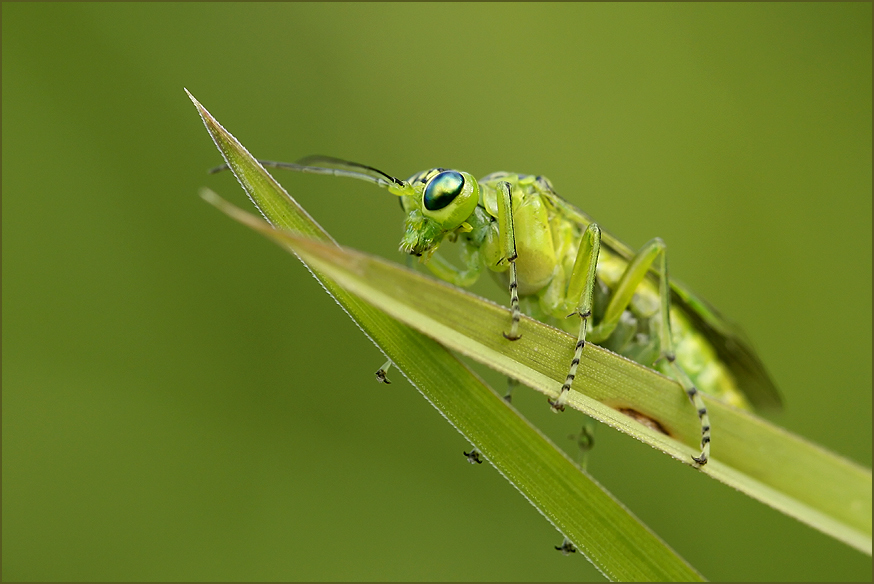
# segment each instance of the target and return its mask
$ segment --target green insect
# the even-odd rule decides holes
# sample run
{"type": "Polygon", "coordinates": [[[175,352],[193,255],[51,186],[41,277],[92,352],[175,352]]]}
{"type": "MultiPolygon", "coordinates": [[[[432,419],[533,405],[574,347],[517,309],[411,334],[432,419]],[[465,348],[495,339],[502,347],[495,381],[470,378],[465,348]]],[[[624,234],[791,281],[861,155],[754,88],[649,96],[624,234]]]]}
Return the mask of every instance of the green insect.
{"type": "Polygon", "coordinates": [[[463,171],[435,168],[401,180],[372,167],[323,156],[311,156],[294,163],[261,162],[266,166],[311,173],[350,177],[373,182],[399,197],[406,216],[400,250],[420,258],[437,277],[462,287],[473,285],[485,268],[510,289],[511,321],[503,336],[512,341],[519,338],[519,316],[523,313],[578,335],[574,356],[557,398],[548,402],[554,411],[563,411],[586,342],[593,342],[665,374],[679,382],[696,409],[701,425],[701,455],[691,457],[699,466],[707,463],[710,450],[710,420],[699,390],[738,407],[780,407],[781,400],[775,385],[739,329],[720,316],[714,309],[668,277],[666,247],[657,237],[636,252],[599,227],[591,218],[559,196],[545,177],[497,171],[478,180],[463,171]],[[445,240],[461,244],[461,268],[444,258],[437,250],[445,240]]]}

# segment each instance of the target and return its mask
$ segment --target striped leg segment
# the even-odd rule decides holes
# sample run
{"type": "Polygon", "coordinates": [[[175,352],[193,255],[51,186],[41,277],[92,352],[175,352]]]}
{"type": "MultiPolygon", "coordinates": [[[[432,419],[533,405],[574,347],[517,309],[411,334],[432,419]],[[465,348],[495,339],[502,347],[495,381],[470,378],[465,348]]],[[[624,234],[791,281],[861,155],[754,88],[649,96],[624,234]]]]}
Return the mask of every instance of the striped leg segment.
{"type": "Polygon", "coordinates": [[[556,400],[548,400],[553,412],[559,412],[565,409],[568,393],[575,378],[578,366],[582,356],[582,351],[586,343],[587,327],[592,311],[593,294],[596,275],[596,269],[600,247],[601,232],[598,226],[592,222],[587,228],[583,235],[581,243],[578,249],[573,270],[568,285],[567,298],[577,302],[573,312],[569,316],[578,315],[580,319],[580,326],[574,354],[566,379],[560,390],[559,395],[556,400]]]}
{"type": "Polygon", "coordinates": [[[552,411],[556,413],[564,411],[568,393],[575,378],[576,372],[581,359],[583,349],[586,343],[585,339],[587,323],[590,313],[582,313],[580,316],[580,329],[574,355],[565,381],[560,390],[559,396],[554,400],[549,400],[552,411]]]}
{"type": "Polygon", "coordinates": [[[509,287],[511,299],[511,305],[512,321],[510,331],[502,334],[507,339],[513,341],[518,340],[521,336],[519,332],[519,324],[521,316],[521,312],[519,304],[517,270],[515,263],[518,256],[516,248],[512,206],[511,185],[507,182],[500,182],[498,186],[498,227],[502,254],[502,258],[499,263],[510,262],[510,278],[509,287]]]}
{"type": "Polygon", "coordinates": [[[692,458],[697,464],[702,466],[706,464],[709,458],[710,452],[710,424],[709,415],[700,393],[680,365],[676,362],[673,353],[668,353],[665,358],[671,365],[679,383],[681,384],[690,400],[695,407],[701,423],[701,443],[702,453],[697,457],[693,456],[692,458]]]}
{"type": "Polygon", "coordinates": [[[510,331],[502,333],[504,337],[511,341],[518,340],[521,336],[518,331],[521,314],[519,302],[518,291],[517,270],[515,262],[515,254],[509,261],[511,262],[510,269],[510,280],[509,287],[511,299],[511,312],[512,318],[510,331]]]}

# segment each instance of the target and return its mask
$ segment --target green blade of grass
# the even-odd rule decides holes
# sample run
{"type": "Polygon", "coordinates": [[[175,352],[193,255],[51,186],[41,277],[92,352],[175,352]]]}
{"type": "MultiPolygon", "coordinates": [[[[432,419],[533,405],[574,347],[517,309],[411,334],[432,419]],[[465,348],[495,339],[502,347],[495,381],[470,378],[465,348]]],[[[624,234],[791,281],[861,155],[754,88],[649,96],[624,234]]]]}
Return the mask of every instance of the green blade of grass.
{"type": "MultiPolygon", "coordinates": [[[[390,314],[445,344],[554,397],[564,378],[574,342],[567,334],[527,319],[523,321],[523,341],[511,343],[492,332],[506,326],[507,311],[457,289],[375,258],[301,241],[248,220],[249,225],[306,255],[305,259],[360,296],[383,308],[390,314]]],[[[871,551],[871,472],[747,413],[707,399],[713,424],[714,458],[702,471],[870,555],[871,551]]],[[[569,404],[689,464],[699,438],[698,422],[678,385],[652,371],[589,344],[569,404]],[[656,421],[657,425],[646,426],[638,420],[656,421]]],[[[237,212],[235,217],[247,223],[237,212]]]]}
{"type": "MultiPolygon", "coordinates": [[[[328,246],[274,229],[259,219],[212,197],[208,197],[228,214],[282,244],[292,247],[309,265],[317,267],[341,285],[395,317],[446,345],[517,379],[553,398],[564,379],[576,339],[564,332],[527,318],[521,323],[522,339],[511,343],[495,332],[508,324],[508,310],[462,290],[387,261],[345,248],[328,246]]],[[[701,471],[870,555],[872,472],[750,414],[705,396],[713,427],[713,457],[701,471]]],[[[659,374],[590,343],[584,353],[568,404],[689,464],[697,449],[700,432],[695,413],[678,384],[659,374]]]]}
{"type": "MultiPolygon", "coordinates": [[[[416,388],[562,533],[568,537],[592,563],[611,580],[700,581],[701,577],[697,572],[496,394],[443,346],[343,289],[317,268],[308,266],[319,281],[361,328],[399,368],[416,388]]],[[[217,147],[252,201],[272,225],[325,242],[333,241],[255,160],[189,93],[217,147]]]]}

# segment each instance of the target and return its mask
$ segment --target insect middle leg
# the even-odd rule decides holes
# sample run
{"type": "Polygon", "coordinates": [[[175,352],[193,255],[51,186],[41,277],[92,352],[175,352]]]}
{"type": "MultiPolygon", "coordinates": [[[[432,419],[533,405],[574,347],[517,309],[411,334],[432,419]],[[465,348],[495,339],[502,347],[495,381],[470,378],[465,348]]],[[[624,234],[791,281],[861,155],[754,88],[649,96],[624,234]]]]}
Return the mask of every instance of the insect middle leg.
{"type": "Polygon", "coordinates": [[[578,250],[568,287],[567,299],[579,299],[573,311],[568,316],[578,315],[580,319],[580,327],[574,355],[565,381],[556,400],[548,400],[554,412],[564,411],[567,397],[581,359],[583,349],[586,343],[588,321],[591,316],[597,263],[600,250],[601,231],[597,225],[593,223],[587,227],[578,250]]]}
{"type": "Polygon", "coordinates": [[[670,326],[670,292],[665,243],[659,238],[655,238],[642,247],[631,260],[617,284],[605,311],[603,319],[591,332],[591,338],[596,342],[607,338],[612,333],[632,299],[636,290],[646,277],[653,263],[658,260],[657,271],[659,278],[660,315],[659,340],[661,356],[669,363],[674,373],[675,380],[679,382],[697,411],[701,426],[701,454],[693,459],[699,465],[705,465],[709,459],[710,447],[710,424],[708,412],[699,392],[687,374],[676,360],[670,326]]]}

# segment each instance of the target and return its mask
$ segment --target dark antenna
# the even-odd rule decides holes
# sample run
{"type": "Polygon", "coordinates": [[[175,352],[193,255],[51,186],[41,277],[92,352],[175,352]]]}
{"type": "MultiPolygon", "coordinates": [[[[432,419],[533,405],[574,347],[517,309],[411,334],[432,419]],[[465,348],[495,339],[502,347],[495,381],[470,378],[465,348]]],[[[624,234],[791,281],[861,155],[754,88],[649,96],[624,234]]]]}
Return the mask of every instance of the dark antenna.
{"type": "MultiPolygon", "coordinates": [[[[349,177],[368,181],[383,187],[387,187],[393,185],[403,187],[406,183],[373,167],[326,156],[315,155],[306,157],[295,163],[280,162],[263,160],[258,161],[263,167],[277,168],[307,173],[349,177]]],[[[226,163],[209,170],[210,175],[230,169],[226,163]]]]}
{"type": "Polygon", "coordinates": [[[297,164],[301,165],[319,167],[338,169],[338,170],[359,171],[370,176],[377,177],[381,177],[399,186],[405,183],[401,180],[373,167],[354,162],[344,160],[329,156],[321,155],[311,155],[298,160],[297,164]]]}

